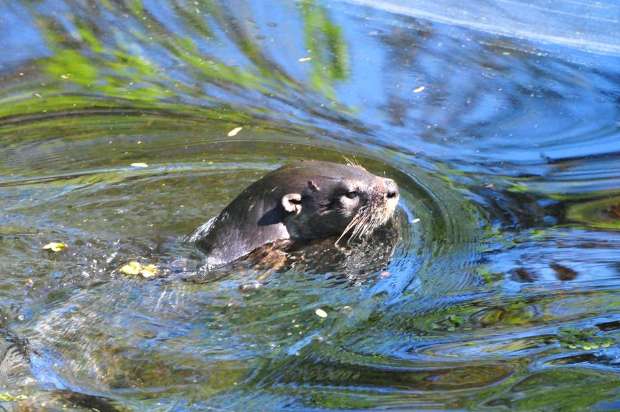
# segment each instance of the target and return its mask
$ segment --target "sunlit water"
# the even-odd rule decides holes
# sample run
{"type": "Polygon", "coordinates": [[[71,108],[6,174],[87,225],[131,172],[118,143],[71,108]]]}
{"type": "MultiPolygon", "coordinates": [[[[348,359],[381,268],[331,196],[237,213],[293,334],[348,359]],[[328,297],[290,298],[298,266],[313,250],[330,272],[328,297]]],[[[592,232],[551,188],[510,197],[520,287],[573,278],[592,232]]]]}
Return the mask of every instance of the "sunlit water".
{"type": "Polygon", "coordinates": [[[12,348],[0,366],[1,403],[6,408],[47,405],[100,410],[216,410],[435,409],[612,410],[620,407],[620,87],[620,9],[615,2],[538,1],[322,2],[200,1],[3,2],[0,6],[0,284],[0,349],[12,348]],[[248,184],[282,164],[310,158],[343,162],[352,157],[375,173],[395,178],[401,188],[400,237],[388,266],[359,280],[350,273],[324,273],[307,266],[273,273],[259,290],[241,291],[249,274],[238,270],[209,283],[185,282],[204,259],[183,237],[215,215],[248,184]],[[118,269],[131,260],[157,265],[165,276],[151,281],[122,274],[118,269]],[[41,249],[52,240],[69,245],[59,254],[41,249]],[[19,339],[28,339],[28,352],[22,350],[19,339]]]}

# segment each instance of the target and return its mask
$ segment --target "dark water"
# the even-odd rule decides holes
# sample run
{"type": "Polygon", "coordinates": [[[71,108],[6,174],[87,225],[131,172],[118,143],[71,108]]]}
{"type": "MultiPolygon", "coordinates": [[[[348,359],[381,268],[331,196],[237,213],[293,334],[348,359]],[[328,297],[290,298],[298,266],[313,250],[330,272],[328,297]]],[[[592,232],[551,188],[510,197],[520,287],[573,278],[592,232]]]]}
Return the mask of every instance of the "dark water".
{"type": "Polygon", "coordinates": [[[620,10],[615,1],[365,1],[335,2],[305,1],[22,1],[0,2],[0,330],[9,359],[0,370],[0,400],[5,408],[40,406],[133,410],[519,409],[524,410],[617,410],[620,406],[620,10]],[[374,172],[396,178],[401,188],[402,234],[386,273],[376,273],[364,282],[343,282],[336,274],[293,270],[275,274],[262,288],[249,293],[239,291],[245,275],[238,271],[216,282],[195,284],[167,279],[146,280],[123,275],[117,270],[131,259],[173,270],[200,265],[200,258],[182,237],[215,214],[249,183],[283,163],[308,158],[341,161],[353,157],[374,172]],[[50,241],[65,242],[69,248],[57,254],[41,250],[50,241]],[[28,362],[19,362],[24,337],[29,340],[28,362]],[[80,394],[92,397],[81,404],[74,399],[80,394]],[[237,126],[243,129],[235,136],[226,135],[237,126]]]}

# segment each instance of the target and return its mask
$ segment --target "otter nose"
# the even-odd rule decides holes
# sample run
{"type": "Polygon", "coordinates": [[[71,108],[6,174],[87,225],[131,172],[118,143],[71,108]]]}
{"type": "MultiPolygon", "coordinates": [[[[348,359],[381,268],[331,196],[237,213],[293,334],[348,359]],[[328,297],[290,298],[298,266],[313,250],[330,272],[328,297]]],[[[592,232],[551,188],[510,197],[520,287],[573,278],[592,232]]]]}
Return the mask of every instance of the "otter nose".
{"type": "Polygon", "coordinates": [[[390,199],[398,198],[399,194],[399,190],[397,185],[395,181],[391,179],[385,177],[384,182],[386,190],[386,196],[389,200],[390,199]]]}

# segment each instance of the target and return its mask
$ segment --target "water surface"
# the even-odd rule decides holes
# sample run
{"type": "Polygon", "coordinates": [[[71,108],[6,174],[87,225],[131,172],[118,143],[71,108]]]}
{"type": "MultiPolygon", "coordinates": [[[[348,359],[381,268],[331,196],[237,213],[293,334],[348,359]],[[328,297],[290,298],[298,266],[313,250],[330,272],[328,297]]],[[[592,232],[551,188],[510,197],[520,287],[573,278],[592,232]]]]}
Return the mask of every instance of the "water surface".
{"type": "Polygon", "coordinates": [[[0,5],[0,209],[0,331],[7,347],[18,337],[29,341],[28,361],[0,375],[3,406],[47,405],[120,410],[291,410],[438,409],[604,410],[619,408],[620,248],[620,9],[615,2],[537,1],[416,2],[318,1],[112,1],[90,2],[52,1],[5,2],[0,5]],[[249,274],[236,270],[214,282],[195,284],[179,279],[199,267],[203,259],[183,237],[217,213],[247,185],[282,164],[306,158],[344,162],[344,157],[356,159],[374,173],[394,177],[401,189],[400,238],[388,267],[358,279],[350,273],[323,272],[309,267],[277,272],[258,291],[240,291],[249,274]],[[131,260],[159,266],[168,276],[152,280],[124,276],[118,269],[131,260]],[[41,249],[50,241],[66,242],[68,249],[55,254],[41,249]]]}

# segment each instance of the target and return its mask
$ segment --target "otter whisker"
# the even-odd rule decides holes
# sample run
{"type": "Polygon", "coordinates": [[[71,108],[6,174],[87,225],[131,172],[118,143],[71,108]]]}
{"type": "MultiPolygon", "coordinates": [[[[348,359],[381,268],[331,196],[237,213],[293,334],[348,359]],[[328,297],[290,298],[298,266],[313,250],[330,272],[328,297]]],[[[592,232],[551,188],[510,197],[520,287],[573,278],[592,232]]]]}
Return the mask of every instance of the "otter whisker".
{"type": "Polygon", "coordinates": [[[372,214],[372,210],[369,208],[363,208],[358,213],[359,219],[355,219],[355,226],[349,238],[347,243],[357,238],[360,238],[362,234],[366,231],[365,229],[369,224],[373,217],[372,214]]]}
{"type": "Polygon", "coordinates": [[[378,227],[380,226],[380,221],[377,219],[373,219],[373,220],[370,225],[368,225],[364,234],[365,235],[372,232],[378,227]]]}
{"type": "Polygon", "coordinates": [[[354,158],[350,158],[346,156],[343,156],[343,160],[344,159],[347,166],[355,167],[361,169],[365,171],[367,171],[359,162],[358,160],[353,157],[354,158]]]}
{"type": "Polygon", "coordinates": [[[364,213],[362,217],[356,226],[356,228],[354,229],[352,234],[350,240],[361,237],[362,234],[372,218],[372,214],[367,211],[364,211],[364,213]]]}
{"type": "Polygon", "coordinates": [[[372,223],[368,218],[364,223],[364,224],[359,226],[357,232],[356,230],[355,238],[356,238],[360,239],[364,237],[368,231],[368,228],[371,227],[372,223]]]}
{"type": "Polygon", "coordinates": [[[340,236],[337,240],[336,243],[341,240],[341,238],[345,236],[349,231],[353,229],[359,220],[360,219],[360,215],[356,215],[349,223],[345,228],[340,236]]]}
{"type": "Polygon", "coordinates": [[[375,213],[373,213],[372,212],[370,221],[364,226],[360,234],[359,235],[360,237],[364,237],[368,234],[373,232],[374,230],[386,222],[383,222],[384,219],[380,218],[379,214],[375,213]]]}
{"type": "Polygon", "coordinates": [[[360,233],[360,229],[365,226],[365,220],[367,219],[362,219],[364,220],[360,220],[351,233],[351,234],[347,240],[347,243],[349,243],[355,239],[358,235],[360,233]]]}
{"type": "Polygon", "coordinates": [[[356,214],[345,228],[342,233],[336,241],[335,243],[336,247],[340,241],[344,236],[358,225],[361,220],[365,217],[363,212],[364,210],[362,209],[356,214]]]}
{"type": "Polygon", "coordinates": [[[355,216],[345,228],[338,240],[339,240],[348,233],[352,230],[356,229],[355,228],[359,223],[363,217],[361,214],[359,214],[355,216]]]}

